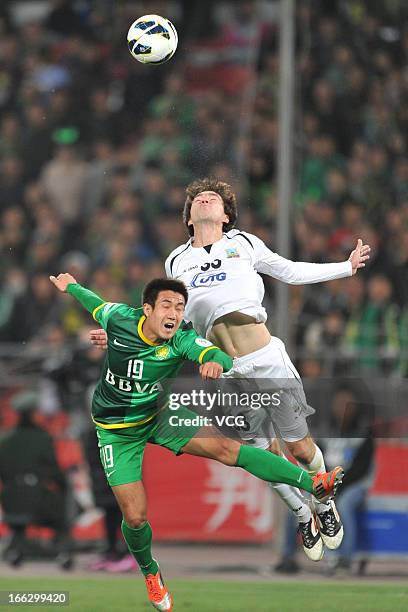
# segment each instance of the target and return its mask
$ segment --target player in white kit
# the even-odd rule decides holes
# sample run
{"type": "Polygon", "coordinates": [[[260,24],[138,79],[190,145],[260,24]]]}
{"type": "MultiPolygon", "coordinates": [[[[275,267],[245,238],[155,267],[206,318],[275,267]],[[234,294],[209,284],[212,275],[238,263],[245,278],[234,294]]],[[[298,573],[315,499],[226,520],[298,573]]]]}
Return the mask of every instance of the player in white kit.
{"type": "MultiPolygon", "coordinates": [[[[308,284],[353,276],[369,257],[370,247],[360,240],[346,262],[321,264],[290,261],[273,252],[256,236],[233,228],[237,219],[236,198],[229,185],[213,179],[201,179],[188,186],[183,218],[191,236],[190,240],[173,251],[166,260],[165,267],[167,276],[183,281],[187,287],[189,296],[185,317],[199,333],[234,357],[234,366],[227,376],[236,378],[286,380],[290,383],[278,406],[273,408],[267,438],[264,429],[257,431],[259,413],[249,416],[249,427],[241,436],[259,446],[279,453],[272,422],[295,459],[312,474],[326,471],[322,454],[309,434],[305,416],[313,412],[307,404],[299,374],[290,359],[281,340],[270,335],[266,327],[267,314],[262,304],[264,289],[261,273],[290,284],[308,284]]],[[[297,516],[304,549],[308,557],[318,562],[323,555],[323,543],[332,550],[340,545],[343,535],[343,528],[333,502],[316,504],[315,515],[296,490],[286,485],[277,484],[273,487],[297,516]]]]}
{"type": "MultiPolygon", "coordinates": [[[[231,378],[272,380],[289,383],[278,406],[271,412],[268,431],[260,427],[259,413],[247,412],[248,426],[241,434],[243,438],[258,446],[280,453],[273,424],[296,460],[313,475],[326,471],[322,454],[309,434],[305,417],[313,411],[307,404],[299,374],[292,363],[281,340],[270,335],[266,326],[267,314],[262,304],[264,289],[261,273],[291,284],[307,284],[331,280],[354,275],[369,257],[370,247],[360,240],[346,262],[321,264],[290,261],[273,252],[255,235],[233,229],[237,218],[236,198],[229,185],[213,179],[201,179],[188,186],[183,218],[191,236],[189,241],[175,249],[168,257],[165,264],[167,276],[184,281],[190,295],[184,318],[199,332],[234,358],[234,366],[227,376],[231,378]]],[[[323,541],[328,548],[335,549],[340,545],[343,535],[343,528],[333,502],[316,504],[314,514],[296,489],[284,484],[271,485],[297,517],[305,554],[315,562],[323,557],[323,541]]],[[[91,340],[101,347],[106,343],[104,330],[96,330],[91,333],[91,340]]]]}

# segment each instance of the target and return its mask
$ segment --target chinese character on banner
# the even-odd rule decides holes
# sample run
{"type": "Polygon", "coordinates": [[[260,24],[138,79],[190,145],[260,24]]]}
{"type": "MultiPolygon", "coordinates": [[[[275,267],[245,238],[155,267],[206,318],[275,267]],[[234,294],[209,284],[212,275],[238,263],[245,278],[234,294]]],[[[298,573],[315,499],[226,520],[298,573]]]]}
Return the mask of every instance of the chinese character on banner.
{"type": "Polygon", "coordinates": [[[205,482],[202,497],[204,503],[213,506],[213,510],[205,525],[205,531],[210,532],[216,531],[228,521],[239,509],[244,511],[244,517],[245,525],[259,534],[270,531],[272,527],[272,501],[271,492],[267,484],[242,470],[238,470],[213,462],[208,462],[209,477],[205,482]]]}

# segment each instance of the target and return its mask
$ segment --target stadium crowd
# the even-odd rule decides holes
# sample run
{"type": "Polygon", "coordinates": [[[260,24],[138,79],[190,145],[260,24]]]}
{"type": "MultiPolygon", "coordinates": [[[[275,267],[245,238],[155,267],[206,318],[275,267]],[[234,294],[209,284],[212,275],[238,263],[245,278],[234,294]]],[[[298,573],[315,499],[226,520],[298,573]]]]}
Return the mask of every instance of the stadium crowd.
{"type": "MultiPolygon", "coordinates": [[[[84,324],[89,324],[72,300],[57,296],[48,274],[68,270],[79,280],[112,301],[139,303],[141,287],[151,277],[163,275],[163,260],[171,250],[188,238],[181,218],[185,185],[195,177],[211,174],[231,183],[239,195],[239,228],[258,234],[274,250],[276,227],[276,160],[278,136],[277,105],[278,58],[276,21],[257,13],[254,2],[220,3],[205,33],[202,22],[196,38],[183,41],[183,3],[170,3],[179,10],[172,17],[180,31],[180,47],[172,63],[152,68],[133,61],[126,48],[125,35],[130,23],[143,12],[143,3],[122,3],[112,19],[108,2],[70,2],[50,2],[50,11],[40,18],[21,19],[7,2],[0,11],[0,341],[45,347],[45,368],[51,369],[82,344],[84,324]],[[254,40],[259,40],[259,58],[250,58],[254,40]]],[[[292,216],[293,238],[292,259],[320,262],[344,260],[359,236],[372,246],[371,264],[358,276],[321,285],[291,288],[291,320],[298,359],[303,375],[358,373],[408,375],[408,155],[408,30],[397,13],[387,12],[387,3],[365,3],[352,0],[334,3],[300,2],[297,11],[296,93],[296,181],[292,216]]],[[[271,326],[273,331],[274,281],[266,280],[271,326]]],[[[81,352],[92,371],[93,352],[81,352]]],[[[163,2],[157,2],[157,13],[171,9],[163,2]]]]}

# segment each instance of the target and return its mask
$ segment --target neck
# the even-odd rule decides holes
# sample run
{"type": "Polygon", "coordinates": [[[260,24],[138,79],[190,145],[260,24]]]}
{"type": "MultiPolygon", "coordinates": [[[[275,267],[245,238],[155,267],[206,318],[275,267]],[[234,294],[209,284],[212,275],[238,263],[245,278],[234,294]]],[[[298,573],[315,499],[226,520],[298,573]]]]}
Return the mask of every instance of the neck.
{"type": "Polygon", "coordinates": [[[195,248],[206,246],[214,243],[221,239],[223,235],[222,225],[209,222],[203,222],[198,224],[194,225],[193,247],[197,247],[195,248]]]}
{"type": "Polygon", "coordinates": [[[151,342],[158,344],[162,342],[155,332],[151,329],[147,319],[146,317],[141,327],[142,332],[144,337],[148,339],[151,342]]]}

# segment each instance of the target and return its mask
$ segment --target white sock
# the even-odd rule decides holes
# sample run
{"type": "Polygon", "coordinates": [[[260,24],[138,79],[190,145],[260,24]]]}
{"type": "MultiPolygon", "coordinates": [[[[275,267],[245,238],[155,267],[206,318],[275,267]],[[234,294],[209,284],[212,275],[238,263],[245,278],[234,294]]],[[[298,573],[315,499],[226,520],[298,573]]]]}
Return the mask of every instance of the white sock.
{"type": "MultiPolygon", "coordinates": [[[[315,443],[315,453],[311,462],[308,464],[302,462],[298,462],[302,467],[306,469],[311,476],[315,475],[322,472],[326,472],[326,468],[324,460],[323,455],[319,447],[315,443]]],[[[330,503],[323,503],[315,501],[315,508],[318,513],[324,512],[330,509],[330,503]]]]}
{"type": "Polygon", "coordinates": [[[299,523],[308,522],[312,515],[311,509],[295,488],[289,485],[281,483],[273,483],[269,483],[271,487],[280,497],[286,505],[295,515],[299,523]]]}
{"type": "MultiPolygon", "coordinates": [[[[276,491],[276,492],[289,509],[294,513],[299,523],[308,522],[312,515],[310,507],[300,490],[287,484],[281,483],[275,483],[271,482],[270,485],[272,489],[276,491]]],[[[285,454],[281,450],[280,454],[284,459],[288,460],[285,454]]]]}
{"type": "Polygon", "coordinates": [[[311,476],[313,476],[321,472],[325,472],[326,470],[325,464],[322,452],[321,452],[320,448],[315,445],[315,453],[311,462],[308,464],[301,462],[303,467],[305,467],[311,476]]]}

